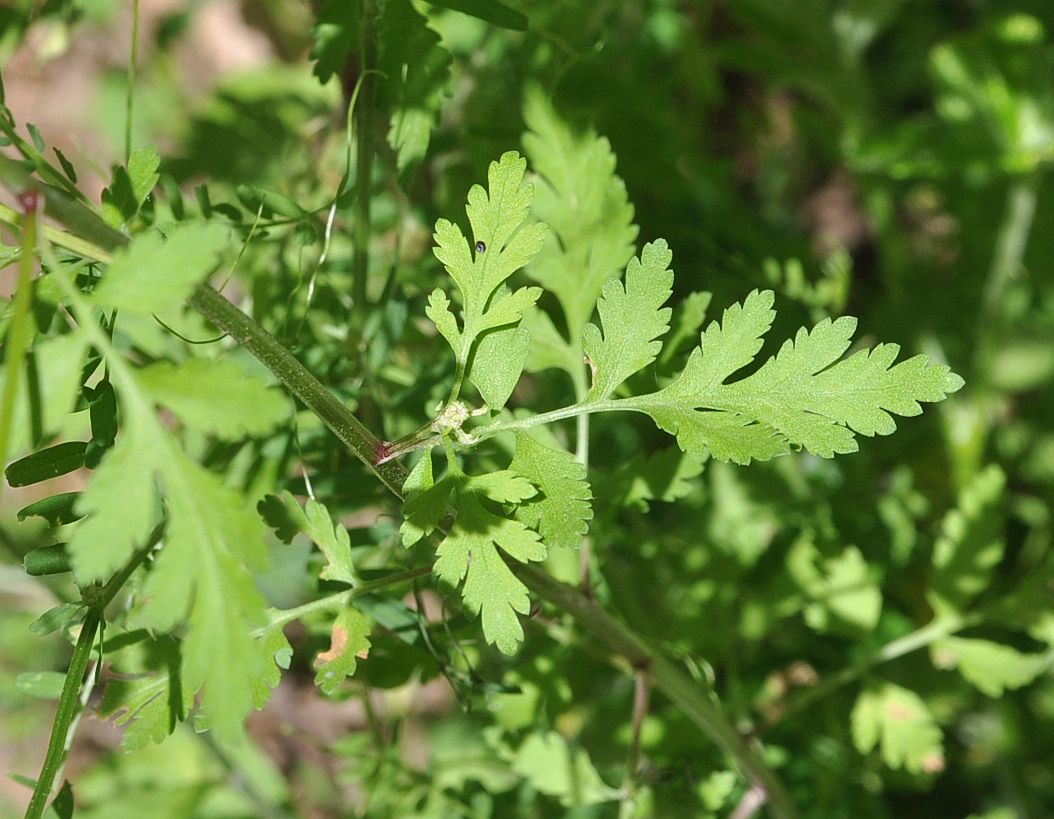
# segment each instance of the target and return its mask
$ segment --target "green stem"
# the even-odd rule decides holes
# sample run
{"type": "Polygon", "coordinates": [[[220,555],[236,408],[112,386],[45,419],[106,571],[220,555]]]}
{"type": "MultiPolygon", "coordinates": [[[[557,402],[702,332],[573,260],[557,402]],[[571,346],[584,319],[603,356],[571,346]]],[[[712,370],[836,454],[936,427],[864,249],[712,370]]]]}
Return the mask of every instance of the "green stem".
{"type": "Polygon", "coordinates": [[[650,702],[651,682],[649,673],[647,669],[634,669],[634,696],[631,715],[632,732],[629,752],[627,756],[627,765],[626,782],[624,789],[628,794],[632,794],[636,789],[636,783],[639,771],[641,738],[644,721],[648,714],[650,702]]]}
{"type": "MultiPolygon", "coordinates": [[[[589,413],[583,413],[577,417],[576,432],[576,458],[588,471],[589,459],[589,413]]],[[[587,399],[589,388],[584,365],[577,368],[571,375],[575,393],[576,405],[582,405],[587,399]]]]}
{"type": "Polygon", "coordinates": [[[354,250],[353,257],[352,308],[358,330],[363,328],[367,310],[367,285],[371,220],[372,176],[375,148],[377,78],[376,74],[379,13],[376,0],[362,0],[361,15],[360,66],[361,99],[354,109],[357,125],[356,182],[355,221],[353,231],[354,250]]]}
{"type": "Polygon", "coordinates": [[[155,527],[146,540],[146,545],[135,553],[123,569],[111,578],[101,590],[96,600],[85,600],[96,607],[100,611],[104,611],[114,599],[124,585],[141,564],[160,541],[165,529],[164,522],[155,527]]]}
{"type": "Polygon", "coordinates": [[[290,609],[275,611],[268,626],[255,631],[254,636],[260,637],[268,629],[277,626],[282,626],[320,611],[326,611],[344,608],[355,598],[395,585],[412,581],[416,578],[432,574],[432,566],[426,566],[364,583],[354,588],[320,598],[290,609]]]}
{"type": "MultiPolygon", "coordinates": [[[[75,235],[44,224],[41,232],[48,241],[57,246],[89,259],[105,263],[111,262],[112,254],[108,251],[75,235]]],[[[24,220],[16,211],[0,203],[0,221],[13,227],[20,228],[24,220]]]]}
{"type": "MultiPolygon", "coordinates": [[[[590,417],[587,412],[576,417],[576,458],[583,467],[587,476],[589,469],[590,417]]],[[[588,595],[592,594],[591,570],[592,556],[592,539],[588,533],[583,539],[579,551],[579,578],[580,588],[588,595]]],[[[579,365],[572,371],[576,400],[579,405],[588,397],[589,386],[586,378],[584,365],[579,365]]],[[[635,776],[636,766],[634,763],[630,773],[631,779],[635,776]]]]}
{"type": "Polygon", "coordinates": [[[981,469],[993,426],[996,422],[997,398],[992,388],[993,359],[1006,339],[1006,320],[1000,309],[1007,287],[1021,270],[1033,226],[1042,174],[1037,170],[1029,174],[1013,178],[1009,188],[1002,221],[999,228],[977,318],[977,336],[969,401],[962,400],[945,402],[940,409],[945,422],[956,486],[962,488],[981,469]]]}
{"type": "Polygon", "coordinates": [[[190,305],[219,328],[226,332],[276,375],[281,382],[325,423],[343,443],[395,493],[399,494],[407,473],[401,465],[394,461],[376,465],[386,450],[383,443],[374,437],[364,425],[275,338],[220,294],[207,285],[201,285],[189,300],[190,305]]]}
{"type": "MultiPolygon", "coordinates": [[[[109,263],[112,259],[112,254],[102,248],[75,235],[44,224],[41,230],[42,235],[52,244],[86,258],[103,263],[109,263]]],[[[22,225],[22,220],[17,213],[4,205],[0,204],[0,222],[16,227],[22,225]]]]}
{"type": "Polygon", "coordinates": [[[501,433],[526,430],[536,426],[551,424],[557,421],[599,412],[626,411],[639,411],[633,399],[609,399],[587,403],[579,403],[547,412],[515,420],[498,420],[471,432],[474,439],[483,440],[501,433]]]}
{"type": "Polygon", "coordinates": [[[61,693],[44,761],[24,819],[39,819],[45,810],[55,779],[65,760],[69,736],[81,706],[80,695],[96,635],[103,620],[104,611],[130,577],[158,542],[163,532],[163,525],[158,525],[147,539],[147,544],[137,552],[127,564],[102,587],[82,587],[82,599],[89,607],[79,635],[61,693]]]}
{"type": "Polygon", "coordinates": [[[55,778],[64,760],[67,737],[71,726],[80,706],[79,697],[95,639],[101,620],[101,612],[92,608],[85,617],[64,682],[44,762],[25,815],[25,819],[40,819],[45,811],[55,778]]]}
{"type": "MultiPolygon", "coordinates": [[[[467,353],[464,361],[459,355],[456,361],[456,366],[454,379],[446,402],[447,408],[458,399],[465,377],[467,366],[467,353]]],[[[470,349],[472,340],[466,342],[463,338],[462,343],[463,349],[470,349]]]]}
{"type": "MultiPolygon", "coordinates": [[[[20,376],[33,333],[33,326],[30,313],[32,278],[32,272],[37,242],[38,208],[39,199],[37,192],[28,192],[20,198],[25,208],[20,246],[17,286],[12,299],[13,307],[7,336],[6,353],[4,364],[4,389],[0,401],[0,468],[5,464],[14,421],[20,376]]],[[[0,494],[4,484],[0,480],[0,494]]]]}
{"type": "MultiPolygon", "coordinates": [[[[46,184],[31,176],[24,168],[8,157],[0,153],[0,180],[7,188],[20,195],[33,190],[44,197],[47,215],[59,221],[76,234],[86,247],[95,247],[107,254],[128,243],[129,238],[108,225],[92,210],[70,194],[52,185],[46,184]]],[[[9,208],[2,208],[0,218],[12,224],[18,224],[20,220],[17,214],[9,208]]],[[[89,257],[101,261],[94,253],[87,253],[89,257]]],[[[49,233],[46,227],[43,233],[49,233]]]]}
{"type": "Polygon", "coordinates": [[[133,13],[130,55],[127,74],[126,116],[124,139],[124,163],[127,168],[132,150],[133,115],[138,54],[138,48],[140,21],[140,0],[133,0],[133,13]]]}
{"type": "Polygon", "coordinates": [[[574,618],[581,628],[627,660],[633,669],[648,669],[654,687],[660,690],[688,717],[721,748],[733,758],[750,781],[764,789],[770,803],[773,815],[780,818],[793,817],[796,813],[782,784],[751,746],[735,729],[712,699],[712,692],[698,684],[671,662],[648,646],[645,641],[618,622],[594,601],[578,590],[553,578],[541,568],[528,564],[511,564],[514,573],[537,594],[574,618]]]}
{"type": "Polygon", "coordinates": [[[1008,195],[1004,219],[998,234],[992,263],[985,286],[982,302],[982,319],[991,319],[996,311],[1008,284],[1020,270],[1034,219],[1041,176],[1038,171],[1029,175],[1018,178],[1012,182],[1008,195]]]}

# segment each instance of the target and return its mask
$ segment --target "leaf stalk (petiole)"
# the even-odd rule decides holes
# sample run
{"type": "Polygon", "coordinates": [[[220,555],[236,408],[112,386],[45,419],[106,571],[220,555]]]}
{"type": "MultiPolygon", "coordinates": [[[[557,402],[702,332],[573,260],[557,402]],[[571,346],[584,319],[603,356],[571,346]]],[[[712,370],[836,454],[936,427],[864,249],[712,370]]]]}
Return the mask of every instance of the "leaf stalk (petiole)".
{"type": "Polygon", "coordinates": [[[253,636],[260,637],[268,628],[280,627],[320,611],[325,611],[344,608],[355,598],[395,585],[412,581],[417,578],[431,574],[432,569],[430,565],[362,583],[361,585],[314,600],[294,608],[274,611],[272,618],[267,626],[256,630],[253,636]]]}

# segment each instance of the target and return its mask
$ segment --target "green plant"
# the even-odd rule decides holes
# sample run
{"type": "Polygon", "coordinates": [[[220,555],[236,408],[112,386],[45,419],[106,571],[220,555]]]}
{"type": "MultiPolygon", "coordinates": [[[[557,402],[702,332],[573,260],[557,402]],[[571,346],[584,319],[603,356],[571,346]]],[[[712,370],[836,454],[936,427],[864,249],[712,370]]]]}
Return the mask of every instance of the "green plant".
{"type": "MultiPolygon", "coordinates": [[[[371,732],[348,735],[327,748],[370,792],[359,812],[387,816],[564,815],[743,815],[766,802],[771,815],[889,815],[879,790],[928,787],[956,757],[945,741],[969,726],[972,690],[994,699],[1041,679],[1053,661],[1044,516],[1008,483],[1006,466],[979,464],[999,392],[985,369],[975,416],[952,404],[942,429],[923,418],[907,447],[888,451],[878,437],[964,386],[932,338],[912,357],[892,343],[853,343],[857,320],[843,315],[851,263],[845,254],[827,259],[829,285],[806,286],[801,263],[770,263],[768,280],[788,297],[760,289],[761,277],[700,290],[690,262],[674,280],[670,247],[636,218],[608,140],[570,126],[534,79],[486,99],[486,84],[456,112],[465,118],[523,100],[522,158],[508,135],[466,138],[472,162],[420,181],[431,152],[450,151],[441,117],[460,53],[491,24],[523,30],[524,17],[502,4],[435,2],[445,13],[394,0],[348,15],[339,3],[322,3],[313,37],[318,80],[354,74],[341,95],[296,76],[234,86],[201,114],[181,156],[165,160],[151,146],[132,151],[133,97],[127,99],[123,154],[97,207],[80,192],[75,169],[61,153],[54,167],[37,128],[25,139],[5,108],[0,130],[18,159],[0,156],[0,177],[20,202],[0,215],[20,240],[1,257],[18,263],[18,288],[5,316],[0,442],[10,486],[29,486],[86,468],[86,487],[41,498],[17,513],[48,524],[23,551],[27,573],[49,579],[59,598],[32,628],[76,643],[66,675],[20,678],[22,687],[60,702],[28,815],[41,816],[55,791],[85,693],[102,681],[99,714],[120,724],[129,759],[180,753],[201,771],[191,782],[152,781],[128,762],[72,785],[81,809],[105,815],[122,790],[175,804],[174,815],[279,815],[302,810],[282,775],[245,740],[245,723],[283,678],[310,676],[326,699],[361,695],[371,732]],[[442,679],[465,710],[428,726],[428,769],[407,761],[371,706],[370,689],[401,690],[415,679],[442,679]],[[216,160],[193,154],[233,111],[269,124],[275,155],[236,166],[254,177],[209,180],[188,202],[180,183],[216,160]],[[341,108],[309,153],[294,138],[311,111],[341,108]],[[1033,527],[1015,575],[1007,518],[1033,527]],[[418,207],[440,213],[429,245],[418,207]],[[942,496],[942,446],[956,474],[942,496]],[[824,715],[822,729],[797,719],[809,707],[824,715]],[[799,330],[797,300],[813,319],[799,330]],[[707,319],[712,300],[732,305],[707,319]]],[[[823,71],[795,77],[858,125],[859,36],[830,58],[848,68],[844,88],[823,71]]],[[[1003,237],[984,315],[998,316],[1022,242],[1003,237]]],[[[815,45],[830,37],[826,20],[776,16],[757,27],[815,45]]],[[[1007,219],[1027,236],[1019,201],[1043,168],[1033,153],[1007,219]]],[[[960,96],[981,84],[948,69],[951,51],[934,51],[935,64],[960,96]]],[[[561,16],[588,13],[544,8],[532,25],[551,36],[561,16]]],[[[494,36],[495,50],[553,46],[494,36]]],[[[648,29],[673,37],[659,2],[648,29]]],[[[850,162],[875,161],[863,136],[850,162]]],[[[73,796],[66,785],[52,804],[60,814],[73,796]]],[[[996,354],[994,326],[977,359],[996,354]]]]}
{"type": "MultiPolygon", "coordinates": [[[[512,152],[491,165],[488,190],[475,186],[468,196],[475,254],[459,228],[443,219],[436,226],[437,254],[462,292],[461,323],[457,321],[441,288],[430,295],[428,314],[455,353],[456,367],[450,394],[422,440],[373,445],[357,430],[359,455],[373,446],[372,466],[381,466],[407,449],[443,445],[448,473],[437,483],[428,451],[401,487],[407,494],[402,542],[409,547],[440,528],[452,503],[457,513],[437,548],[433,572],[455,588],[464,580],[463,598],[468,610],[482,615],[484,636],[508,654],[524,636],[516,615],[528,613],[528,589],[504,561],[542,561],[550,546],[574,547],[585,534],[591,513],[583,466],[568,452],[534,441],[525,430],[563,418],[628,409],[650,415],[692,455],[746,463],[800,447],[826,457],[856,449],[853,432],[890,434],[895,428],[886,410],[916,415],[919,400],[939,400],[962,385],[961,379],[920,356],[891,368],[898,346],[881,347],[834,364],[846,349],[855,323],[846,318],[801,331],[757,372],[730,385],[723,382],[753,360],[773,319],[771,292],[756,292],[707,328],[682,373],[662,389],[642,396],[612,397],[618,387],[657,358],[670,317],[671,255],[663,241],[650,244],[627,267],[624,283],[609,279],[597,305],[604,331],[587,323],[580,340],[592,377],[585,399],[566,408],[464,429],[471,413],[459,399],[464,382],[475,384],[489,413],[499,413],[512,393],[528,355],[530,339],[517,325],[542,291],[528,286],[513,292],[498,288],[543,247],[545,224],[528,223],[532,189],[522,181],[526,163],[512,152]],[[505,470],[468,476],[456,451],[506,432],[516,432],[515,456],[505,470]]],[[[260,554],[243,551],[260,542],[260,522],[191,459],[156,420],[155,406],[165,406],[188,428],[222,439],[265,434],[283,419],[286,405],[261,382],[240,379],[236,365],[200,359],[133,370],[91,316],[96,309],[159,314],[189,299],[217,324],[238,336],[212,308],[221,297],[195,287],[214,266],[226,238],[215,223],[188,224],[164,234],[148,231],[113,255],[103,277],[85,294],[73,282],[80,264],[60,261],[44,244],[47,272],[77,321],[67,354],[79,358],[92,347],[106,368],[106,382],[120,396],[121,434],[72,511],[81,520],[68,547],[71,568],[83,588],[131,573],[145,555],[135,550],[156,524],[157,485],[164,494],[164,544],[142,585],[132,624],[145,635],[187,624],[178,646],[178,694],[121,701],[136,722],[131,744],[159,738],[184,716],[193,696],[202,694],[198,723],[233,742],[249,708],[262,705],[275,678],[274,655],[290,649],[280,632],[289,614],[267,616],[245,569],[260,568],[260,554]]],[[[309,499],[310,521],[289,495],[279,507],[319,544],[328,561],[320,577],[356,587],[362,583],[323,506],[309,499]]],[[[339,676],[355,672],[354,655],[369,650],[365,620],[351,607],[334,622],[334,655],[318,674],[324,690],[334,691],[339,676]]],[[[75,468],[85,461],[58,455],[59,444],[10,466],[8,480],[20,484],[75,468]]],[[[80,657],[92,649],[97,618],[84,627],[80,657]]],[[[37,195],[30,193],[22,224],[35,223],[37,195]]],[[[271,360],[274,371],[288,385],[298,374],[271,360]]],[[[25,230],[24,259],[32,256],[34,230],[25,230]]],[[[95,619],[112,592],[98,604],[84,603],[95,619]]],[[[50,779],[58,762],[49,759],[42,780],[50,779]]],[[[354,596],[342,593],[331,603],[345,606],[354,596]]],[[[73,680],[83,675],[83,660],[71,672],[73,680]]],[[[76,686],[62,700],[75,701],[76,686]]]]}

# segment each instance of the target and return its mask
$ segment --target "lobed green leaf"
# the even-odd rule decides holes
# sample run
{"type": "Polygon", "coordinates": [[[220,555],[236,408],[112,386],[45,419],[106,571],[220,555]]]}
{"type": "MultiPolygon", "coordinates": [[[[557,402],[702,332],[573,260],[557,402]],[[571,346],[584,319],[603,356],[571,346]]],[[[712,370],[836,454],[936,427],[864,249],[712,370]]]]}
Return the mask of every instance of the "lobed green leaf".
{"type": "Polygon", "coordinates": [[[282,670],[290,667],[293,652],[292,647],[286,637],[282,626],[271,623],[256,640],[257,650],[261,653],[263,670],[260,676],[251,679],[253,704],[256,709],[263,708],[270,699],[272,690],[280,683],[282,670]]]}
{"type": "Polygon", "coordinates": [[[124,750],[138,750],[164,741],[187,716],[193,704],[193,691],[183,682],[181,671],[182,659],[178,641],[168,635],[150,636],[144,630],[111,637],[105,647],[107,660],[118,674],[107,682],[99,709],[99,716],[113,719],[116,724],[125,728],[121,743],[124,750]]]}
{"type": "Polygon", "coordinates": [[[851,726],[854,745],[863,754],[880,745],[883,761],[891,768],[902,768],[913,773],[936,773],[944,768],[944,755],[941,732],[927,706],[916,693],[894,684],[882,681],[865,688],[858,697],[851,716],[851,726]]]}
{"type": "Polygon", "coordinates": [[[192,691],[202,691],[202,708],[208,724],[222,740],[235,740],[244,732],[243,717],[254,705],[254,681],[267,675],[266,659],[261,655],[252,631],[264,621],[264,602],[255,587],[252,574],[267,565],[261,521],[246,505],[238,493],[224,486],[217,478],[174,448],[160,471],[170,509],[170,519],[164,543],[143,586],[144,605],[135,618],[140,625],[163,632],[186,620],[188,627],[183,643],[183,678],[192,691]]]}
{"type": "Polygon", "coordinates": [[[281,392],[270,388],[264,379],[246,374],[238,363],[228,358],[216,360],[193,358],[179,365],[168,362],[159,362],[136,372],[138,384],[158,403],[172,411],[184,424],[205,433],[228,440],[238,440],[248,436],[259,436],[269,432],[288,417],[291,405],[281,392]]]}
{"type": "Polygon", "coordinates": [[[1006,477],[1001,468],[993,464],[981,471],[960,491],[957,506],[943,518],[940,535],[933,550],[934,575],[931,584],[930,601],[940,610],[962,611],[971,600],[988,587],[994,569],[1001,559],[1005,549],[1005,491],[1006,477]]]}
{"type": "Polygon", "coordinates": [[[897,428],[890,413],[909,416],[921,413],[920,401],[938,401],[962,387],[963,381],[946,366],[933,364],[921,355],[893,365],[900,346],[888,343],[839,361],[849,345],[857,322],[850,317],[823,320],[810,331],[803,328],[753,374],[728,384],[727,379],[754,359],[775,316],[772,291],[754,292],[744,302],[725,311],[722,323],[711,322],[678,379],[661,391],[631,401],[634,408],[650,414],[659,426],[676,435],[683,450],[699,455],[709,450],[716,458],[741,463],[767,459],[796,446],[823,457],[857,451],[856,435],[890,434],[897,428]]]}
{"type": "Polygon", "coordinates": [[[397,168],[401,171],[424,157],[450,82],[451,55],[442,47],[439,35],[428,26],[427,21],[408,0],[386,0],[382,23],[379,66],[383,74],[381,84],[387,104],[392,111],[387,140],[396,153],[397,168]]]}
{"type": "Polygon", "coordinates": [[[101,307],[145,314],[164,311],[183,303],[219,262],[220,255],[227,243],[227,229],[218,223],[180,223],[164,236],[156,230],[137,235],[127,247],[117,251],[105,276],[93,293],[93,300],[101,307]]]}
{"type": "Polygon", "coordinates": [[[498,412],[504,407],[518,382],[526,361],[531,341],[528,331],[521,327],[506,327],[485,334],[480,338],[470,363],[473,382],[491,411],[498,412]]]}
{"type": "Polygon", "coordinates": [[[437,288],[429,295],[429,303],[425,313],[433,322],[440,333],[455,351],[461,351],[461,336],[454,316],[450,309],[450,300],[441,289],[437,288]]]}
{"type": "Polygon", "coordinates": [[[274,528],[280,539],[287,543],[298,533],[306,535],[315,543],[326,558],[327,563],[320,574],[320,578],[356,585],[359,581],[358,574],[351,559],[350,538],[344,526],[334,522],[326,506],[313,498],[308,498],[303,508],[289,491],[283,491],[279,496],[269,495],[258,504],[257,508],[266,522],[274,528]]]}
{"type": "Polygon", "coordinates": [[[310,55],[315,61],[314,73],[320,82],[325,83],[335,75],[339,76],[349,55],[359,39],[359,16],[345,0],[321,0],[318,11],[315,24],[312,28],[312,46],[310,55]]]}
{"type": "Polygon", "coordinates": [[[615,173],[616,159],[607,140],[590,131],[578,135],[563,121],[540,88],[532,85],[525,94],[524,118],[529,130],[522,136],[525,152],[539,178],[533,212],[553,228],[540,251],[529,263],[524,272],[557,297],[567,322],[569,349],[557,366],[581,369],[580,341],[582,331],[590,318],[605,282],[619,275],[633,255],[638,228],[633,224],[634,208],[629,204],[624,182],[615,173]]]}
{"type": "Polygon", "coordinates": [[[157,490],[157,477],[164,455],[143,425],[140,419],[133,414],[126,422],[123,433],[93,474],[86,489],[77,500],[74,512],[84,518],[77,526],[70,541],[73,570],[78,582],[84,584],[106,580],[130,559],[135,550],[144,542],[155,522],[157,490]]]}
{"type": "Polygon", "coordinates": [[[964,679],[987,696],[995,698],[1001,697],[1005,691],[1020,688],[1032,682],[1054,664],[1054,653],[1049,651],[1043,654],[1027,654],[1005,645],[988,640],[948,637],[931,645],[931,654],[936,665],[943,668],[956,667],[964,679]]]}
{"type": "Polygon", "coordinates": [[[639,260],[632,258],[626,268],[624,285],[614,278],[607,282],[597,306],[604,332],[594,325],[586,325],[581,342],[593,374],[593,380],[589,400],[605,400],[623,381],[655,360],[662,346],[661,337],[668,329],[672,310],[663,306],[672,293],[673,273],[669,268],[672,255],[664,239],[645,245],[639,260]]]}
{"type": "Polygon", "coordinates": [[[857,547],[849,546],[836,556],[824,560],[810,539],[803,537],[798,540],[787,555],[788,572],[808,599],[804,613],[806,624],[820,632],[847,631],[851,634],[870,633],[877,625],[882,606],[882,595],[869,566],[857,547]]]}
{"type": "MultiPolygon", "coordinates": [[[[516,323],[542,292],[537,288],[523,288],[511,294],[503,293],[495,297],[495,292],[517,270],[529,261],[540,249],[548,229],[543,223],[527,222],[534,188],[523,181],[527,163],[515,152],[507,152],[496,162],[491,163],[488,173],[488,190],[476,184],[469,191],[466,211],[471,225],[473,242],[472,248],[459,227],[445,219],[438,220],[435,227],[435,257],[442,262],[461,292],[463,305],[463,327],[453,352],[463,361],[467,361],[471,346],[478,336],[487,329],[516,323]]],[[[446,303],[433,295],[430,315],[449,342],[455,335],[446,316],[446,303]]]]}
{"type": "Polygon", "coordinates": [[[369,620],[357,609],[349,607],[339,613],[333,624],[331,632],[331,647],[325,652],[320,653],[316,660],[317,671],[315,682],[327,696],[335,695],[346,678],[353,675],[357,667],[358,659],[365,658],[371,646],[369,638],[371,627],[369,620]]]}
{"type": "Polygon", "coordinates": [[[564,737],[555,731],[531,734],[517,752],[513,765],[514,771],[523,777],[542,793],[557,798],[562,805],[568,808],[579,807],[617,800],[621,797],[617,790],[610,787],[601,779],[587,753],[582,748],[572,748],[564,737]]]}
{"type": "Polygon", "coordinates": [[[431,452],[426,451],[405,481],[403,488],[405,499],[403,511],[404,521],[400,530],[404,546],[409,547],[436,529],[448,509],[453,483],[449,480],[443,480],[437,486],[434,482],[431,452]]]}
{"type": "Polygon", "coordinates": [[[515,577],[499,553],[499,548],[514,559],[522,562],[543,560],[547,551],[538,534],[519,522],[502,518],[484,509],[474,493],[464,492],[458,495],[458,517],[450,533],[439,546],[434,571],[438,578],[456,587],[464,580],[462,595],[466,606],[473,612],[482,615],[484,637],[506,654],[512,654],[523,637],[523,631],[515,613],[526,614],[530,608],[526,587],[515,577]]]}
{"type": "Polygon", "coordinates": [[[540,496],[530,502],[517,506],[515,513],[518,520],[539,532],[546,547],[578,548],[588,530],[588,524],[593,516],[591,505],[592,496],[584,467],[568,452],[542,445],[526,434],[518,433],[516,437],[516,451],[508,470],[524,477],[540,490],[540,496]]]}
{"type": "Polygon", "coordinates": [[[498,503],[510,503],[517,504],[536,495],[538,491],[530,480],[511,468],[507,470],[503,470],[478,476],[469,476],[462,485],[465,490],[481,494],[498,503]]]}

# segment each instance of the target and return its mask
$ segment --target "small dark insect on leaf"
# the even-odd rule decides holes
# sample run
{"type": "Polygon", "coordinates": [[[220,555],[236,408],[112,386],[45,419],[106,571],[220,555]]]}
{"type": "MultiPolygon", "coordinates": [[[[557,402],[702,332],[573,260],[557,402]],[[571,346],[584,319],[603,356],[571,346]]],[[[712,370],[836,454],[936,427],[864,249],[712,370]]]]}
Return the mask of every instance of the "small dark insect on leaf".
{"type": "Polygon", "coordinates": [[[482,241],[477,241],[475,247],[476,253],[484,253],[486,250],[486,244],[482,241]]]}

